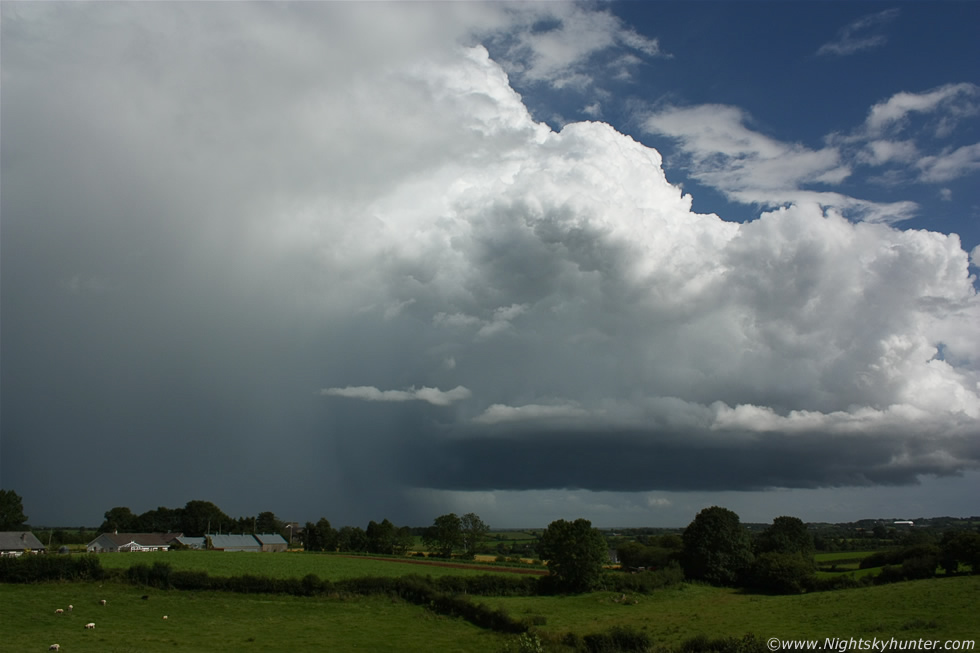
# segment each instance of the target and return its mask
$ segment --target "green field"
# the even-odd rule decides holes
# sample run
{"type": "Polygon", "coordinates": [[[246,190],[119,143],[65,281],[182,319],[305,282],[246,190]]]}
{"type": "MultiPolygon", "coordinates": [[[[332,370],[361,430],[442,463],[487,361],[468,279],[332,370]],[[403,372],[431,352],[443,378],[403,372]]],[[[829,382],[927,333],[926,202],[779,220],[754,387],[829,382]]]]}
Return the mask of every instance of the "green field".
{"type": "MultiPolygon", "coordinates": [[[[202,591],[154,590],[108,581],[25,585],[0,584],[0,652],[42,651],[57,641],[64,651],[132,652],[253,650],[336,651],[465,651],[499,653],[514,639],[397,599],[379,596],[357,597],[332,595],[311,597],[202,591]],[[74,604],[72,614],[55,615],[54,610],[74,604]],[[94,632],[82,628],[89,621],[97,623],[94,632]]],[[[760,638],[857,638],[936,639],[975,638],[980,630],[975,607],[980,604],[980,576],[962,576],[789,596],[761,595],[698,584],[686,584],[644,595],[605,591],[571,596],[475,597],[471,599],[504,610],[516,619],[526,619],[553,651],[570,650],[556,645],[566,633],[585,635],[624,625],[646,632],[656,646],[675,648],[696,635],[718,638],[753,634],[760,638]]],[[[106,554],[98,557],[105,568],[124,568],[136,563],[168,562],[175,570],[204,570],[213,576],[258,575],[298,579],[310,573],[335,581],[368,576],[479,574],[488,571],[414,565],[393,561],[319,554],[277,554],[184,551],[152,554],[106,554]]]]}
{"type": "Polygon", "coordinates": [[[787,596],[753,595],[734,590],[695,584],[686,584],[647,595],[628,595],[625,601],[620,593],[600,592],[576,596],[497,598],[486,601],[489,605],[503,608],[516,617],[537,617],[546,619],[540,631],[557,635],[572,632],[582,635],[616,626],[631,626],[649,633],[656,645],[676,646],[687,639],[702,634],[712,638],[754,634],[762,638],[889,637],[908,639],[920,637],[937,638],[973,638],[980,634],[977,607],[980,603],[980,575],[906,582],[865,588],[787,596]]]}
{"type": "Polygon", "coordinates": [[[405,602],[381,597],[311,598],[207,592],[150,591],[115,583],[47,583],[34,585],[0,584],[0,651],[14,653],[46,650],[50,644],[59,643],[64,653],[152,653],[160,651],[359,651],[399,651],[427,653],[437,651],[500,653],[506,637],[479,628],[461,620],[446,618],[405,602]],[[75,607],[71,614],[56,615],[54,610],[71,604],[75,607]],[[83,628],[88,621],[96,624],[94,631],[83,628]],[[105,607],[98,604],[100,598],[108,601],[105,607]],[[148,592],[149,600],[139,598],[148,592]]]}
{"type": "Polygon", "coordinates": [[[413,564],[419,560],[405,557],[380,560],[364,557],[311,553],[275,553],[200,551],[172,551],[168,552],[116,553],[98,555],[102,566],[107,569],[128,568],[135,564],[169,563],[174,570],[205,570],[212,576],[240,576],[246,574],[267,576],[275,578],[301,578],[309,574],[314,574],[326,580],[334,581],[372,576],[398,576],[414,574],[437,577],[447,575],[477,575],[501,570],[501,566],[488,566],[484,569],[459,569],[429,565],[413,564]]]}

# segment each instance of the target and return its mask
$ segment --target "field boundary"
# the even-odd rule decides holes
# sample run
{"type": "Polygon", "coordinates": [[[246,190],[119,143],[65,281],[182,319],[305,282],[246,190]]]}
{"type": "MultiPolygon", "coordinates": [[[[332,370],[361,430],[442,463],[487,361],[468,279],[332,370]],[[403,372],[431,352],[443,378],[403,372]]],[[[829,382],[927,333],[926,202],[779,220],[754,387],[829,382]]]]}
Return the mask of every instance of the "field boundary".
{"type": "Polygon", "coordinates": [[[337,556],[352,559],[364,559],[397,563],[423,565],[450,568],[483,571],[490,573],[507,573],[543,576],[548,575],[549,572],[545,569],[524,569],[509,567],[496,567],[489,565],[458,563],[435,561],[408,559],[410,558],[403,559],[384,557],[362,556],[337,556]]]}

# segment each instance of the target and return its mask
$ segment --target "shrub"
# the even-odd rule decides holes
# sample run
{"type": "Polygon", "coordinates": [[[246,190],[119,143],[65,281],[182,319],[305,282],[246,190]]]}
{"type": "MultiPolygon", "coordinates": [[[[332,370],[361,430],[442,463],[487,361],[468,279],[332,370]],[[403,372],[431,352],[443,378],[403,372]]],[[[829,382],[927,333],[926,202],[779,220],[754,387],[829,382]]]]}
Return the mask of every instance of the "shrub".
{"type": "Polygon", "coordinates": [[[585,635],[582,640],[586,650],[590,653],[614,653],[643,652],[648,650],[651,645],[651,639],[647,634],[628,626],[614,627],[614,628],[602,633],[585,635]]]}
{"type": "Polygon", "coordinates": [[[754,561],[747,581],[747,585],[756,589],[781,594],[795,594],[802,593],[814,586],[814,573],[812,561],[799,554],[772,552],[760,554],[754,561]]]}

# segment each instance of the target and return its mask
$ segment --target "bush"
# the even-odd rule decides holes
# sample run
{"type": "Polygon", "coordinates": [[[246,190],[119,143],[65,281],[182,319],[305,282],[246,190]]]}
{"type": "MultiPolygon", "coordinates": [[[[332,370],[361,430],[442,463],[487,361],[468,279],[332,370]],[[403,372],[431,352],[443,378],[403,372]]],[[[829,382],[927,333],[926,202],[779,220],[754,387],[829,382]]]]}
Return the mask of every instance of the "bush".
{"type": "Polygon", "coordinates": [[[648,650],[652,643],[650,638],[647,634],[628,626],[616,627],[602,633],[586,635],[582,639],[586,650],[590,653],[616,653],[643,652],[648,650]]]}
{"type": "Polygon", "coordinates": [[[759,590],[781,594],[797,594],[802,593],[813,587],[815,578],[812,561],[799,554],[768,552],[760,555],[754,560],[746,585],[759,590]]]}
{"type": "Polygon", "coordinates": [[[9,583],[32,583],[52,581],[101,580],[107,576],[97,556],[93,554],[78,556],[32,555],[27,554],[17,557],[0,557],[0,582],[9,583]]]}
{"type": "Polygon", "coordinates": [[[618,573],[608,574],[604,580],[605,587],[613,591],[639,593],[647,594],[659,589],[680,584],[684,581],[684,571],[675,560],[662,569],[632,573],[618,573]]]}
{"type": "Polygon", "coordinates": [[[679,649],[683,653],[770,653],[766,643],[752,635],[747,635],[741,638],[732,637],[711,639],[703,635],[699,635],[684,642],[679,649]]]}

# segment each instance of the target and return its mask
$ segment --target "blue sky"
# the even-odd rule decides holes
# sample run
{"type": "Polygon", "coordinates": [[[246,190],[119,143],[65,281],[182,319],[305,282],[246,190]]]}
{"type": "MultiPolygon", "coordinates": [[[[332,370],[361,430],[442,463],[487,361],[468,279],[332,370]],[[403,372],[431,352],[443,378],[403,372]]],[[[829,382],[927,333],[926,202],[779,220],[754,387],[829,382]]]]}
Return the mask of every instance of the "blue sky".
{"type": "Polygon", "coordinates": [[[21,494],[32,524],[95,525],[115,505],[143,511],[208,499],[236,517],[271,510],[284,519],[364,526],[370,519],[422,526],[439,514],[475,512],[496,527],[542,526],[555,519],[586,517],[598,525],[685,526],[702,507],[721,504],[758,523],[789,513],[808,521],[975,514],[980,488],[980,301],[976,288],[980,206],[980,90],[976,3],[482,3],[323,3],[2,3],[0,117],[0,315],[0,484],[21,494]]]}
{"type": "Polygon", "coordinates": [[[926,157],[944,157],[980,141],[980,131],[975,116],[976,86],[949,93],[949,98],[904,114],[883,137],[916,147],[905,156],[876,164],[861,155],[861,148],[874,140],[857,138],[872,108],[902,93],[923,97],[940,89],[976,84],[980,48],[972,30],[979,13],[974,3],[772,2],[625,2],[609,4],[610,11],[641,35],[657,41],[663,56],[642,56],[619,77],[606,64],[616,56],[596,56],[590,84],[555,87],[541,83],[523,83],[519,74],[513,79],[537,118],[556,126],[571,120],[600,119],[665,154],[669,180],[683,185],[694,196],[694,210],[722,214],[726,219],[748,220],[758,215],[759,206],[727,201],[723,192],[691,175],[687,157],[669,133],[652,133],[643,126],[648,114],[662,108],[716,105],[740,110],[744,128],[778,142],[817,151],[829,146],[838,150],[849,174],[837,184],[809,184],[814,189],[831,189],[873,202],[914,202],[916,206],[898,226],[958,233],[968,251],[980,244],[980,194],[976,185],[977,152],[962,152],[955,170],[929,175],[915,165],[926,157]]]}

